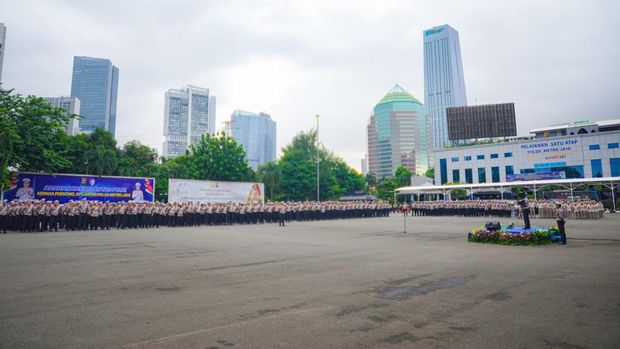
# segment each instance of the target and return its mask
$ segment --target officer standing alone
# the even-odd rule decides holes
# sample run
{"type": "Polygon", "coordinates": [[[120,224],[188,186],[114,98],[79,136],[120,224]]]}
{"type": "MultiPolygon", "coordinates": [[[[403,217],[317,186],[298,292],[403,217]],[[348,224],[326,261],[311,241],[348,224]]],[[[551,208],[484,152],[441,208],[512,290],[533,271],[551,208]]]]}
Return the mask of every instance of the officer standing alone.
{"type": "Polygon", "coordinates": [[[561,243],[562,245],[566,245],[565,223],[565,215],[564,211],[561,207],[561,203],[557,203],[556,206],[555,215],[557,224],[561,238],[561,243]]]}

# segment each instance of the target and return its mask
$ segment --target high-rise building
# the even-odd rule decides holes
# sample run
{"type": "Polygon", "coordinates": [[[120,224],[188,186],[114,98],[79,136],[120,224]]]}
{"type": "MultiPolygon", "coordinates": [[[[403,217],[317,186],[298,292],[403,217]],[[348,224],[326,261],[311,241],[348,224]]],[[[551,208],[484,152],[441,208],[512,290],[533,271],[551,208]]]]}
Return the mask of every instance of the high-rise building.
{"type": "Polygon", "coordinates": [[[426,172],[430,164],[430,147],[431,143],[430,126],[427,108],[414,97],[396,84],[375,107],[368,125],[368,172],[376,174],[376,178],[391,177],[398,166],[404,166],[414,174],[422,175],[426,172]]]}
{"type": "Polygon", "coordinates": [[[361,172],[363,176],[366,176],[368,172],[368,156],[369,155],[365,154],[364,158],[361,159],[361,172]]]}
{"type": "Polygon", "coordinates": [[[165,141],[163,145],[163,155],[168,158],[182,155],[192,145],[198,143],[205,133],[215,133],[215,109],[216,101],[215,96],[209,95],[209,89],[189,85],[185,88],[168,90],[165,95],[164,131],[165,141]]]}
{"type": "Polygon", "coordinates": [[[271,119],[270,115],[263,113],[255,113],[239,110],[235,110],[231,116],[230,126],[232,135],[236,142],[242,145],[246,153],[246,158],[250,167],[257,171],[258,166],[276,160],[276,122],[271,119]]]}
{"type": "Polygon", "coordinates": [[[441,149],[451,144],[448,138],[448,131],[446,111],[446,107],[467,106],[467,100],[458,31],[447,25],[441,25],[424,31],[424,70],[425,92],[425,104],[429,109],[433,133],[433,144],[435,149],[441,149]]]}
{"type": "Polygon", "coordinates": [[[114,135],[116,126],[116,110],[118,86],[119,70],[108,59],[78,56],[74,56],[71,92],[71,96],[79,98],[81,106],[81,114],[83,118],[80,122],[80,129],[85,132],[91,132],[97,128],[99,128],[109,131],[114,135]]]}
{"type": "MultiPolygon", "coordinates": [[[[47,97],[46,100],[52,105],[56,107],[61,108],[72,114],[80,115],[80,108],[81,110],[80,100],[76,97],[68,97],[62,96],[60,97],[47,97]]],[[[79,119],[75,118],[71,118],[65,127],[65,132],[69,135],[73,136],[79,134],[79,119]]]]}
{"type": "Polygon", "coordinates": [[[0,23],[0,83],[2,82],[2,78],[3,64],[5,48],[6,38],[6,26],[2,23],[0,23]]]}

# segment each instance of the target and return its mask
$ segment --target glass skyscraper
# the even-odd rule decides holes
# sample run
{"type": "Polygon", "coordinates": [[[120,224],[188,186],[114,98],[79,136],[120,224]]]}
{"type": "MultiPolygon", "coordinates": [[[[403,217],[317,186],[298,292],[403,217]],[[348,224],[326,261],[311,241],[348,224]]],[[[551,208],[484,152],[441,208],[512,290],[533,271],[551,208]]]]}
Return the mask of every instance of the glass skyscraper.
{"type": "Polygon", "coordinates": [[[250,167],[257,171],[258,166],[276,160],[276,122],[271,119],[270,115],[263,113],[255,113],[239,110],[235,110],[231,116],[231,125],[230,125],[232,136],[237,142],[242,145],[246,153],[246,158],[250,167]]]}
{"type": "Polygon", "coordinates": [[[446,107],[467,106],[466,93],[458,32],[448,25],[441,25],[424,31],[424,70],[425,92],[425,103],[429,110],[433,131],[433,142],[435,149],[440,149],[449,145],[446,107]]]}
{"type": "Polygon", "coordinates": [[[426,172],[430,164],[430,125],[427,108],[414,97],[396,84],[375,107],[368,125],[368,172],[373,173],[379,178],[386,177],[391,177],[398,166],[403,166],[410,170],[413,174],[422,175],[426,172]]]}
{"type": "Polygon", "coordinates": [[[80,129],[85,132],[93,132],[97,127],[109,131],[115,136],[116,120],[116,114],[119,70],[108,59],[78,56],[74,56],[71,92],[71,96],[79,98],[80,102],[81,114],[83,118],[79,123],[80,129]]]}
{"type": "Polygon", "coordinates": [[[198,143],[204,133],[215,133],[215,107],[216,103],[215,96],[209,95],[209,89],[189,85],[185,88],[179,89],[171,89],[166,92],[165,97],[164,130],[165,141],[163,145],[163,155],[168,158],[182,155],[188,149],[190,145],[198,143]]]}

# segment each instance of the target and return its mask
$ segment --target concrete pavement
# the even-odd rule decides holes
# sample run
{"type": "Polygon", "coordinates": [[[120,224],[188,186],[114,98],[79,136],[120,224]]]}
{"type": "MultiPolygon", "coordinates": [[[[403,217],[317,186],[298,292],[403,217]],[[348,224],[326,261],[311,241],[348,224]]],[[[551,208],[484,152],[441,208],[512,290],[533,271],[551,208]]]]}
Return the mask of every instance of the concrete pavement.
{"type": "MultiPolygon", "coordinates": [[[[404,234],[402,217],[313,222],[294,222],[281,229],[275,225],[46,233],[0,235],[0,348],[377,348],[419,347],[520,348],[614,348],[620,341],[620,215],[596,221],[567,221],[568,246],[516,247],[467,243],[466,232],[485,220],[470,218],[409,217],[408,234],[404,234]]],[[[533,225],[551,224],[551,220],[533,220],[533,225]]]]}

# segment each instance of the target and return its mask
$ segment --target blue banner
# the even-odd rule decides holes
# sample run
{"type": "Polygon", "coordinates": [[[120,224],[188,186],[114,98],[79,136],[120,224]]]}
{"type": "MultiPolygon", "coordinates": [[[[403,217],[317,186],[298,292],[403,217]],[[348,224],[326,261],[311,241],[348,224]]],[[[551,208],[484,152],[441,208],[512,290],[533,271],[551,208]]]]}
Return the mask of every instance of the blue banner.
{"type": "Polygon", "coordinates": [[[561,179],[565,179],[566,175],[564,171],[554,171],[550,172],[527,173],[519,174],[506,174],[506,182],[524,181],[547,180],[561,179]]]}
{"type": "Polygon", "coordinates": [[[143,201],[154,202],[155,179],[151,178],[111,177],[103,177],[84,175],[68,175],[60,174],[56,175],[21,173],[11,178],[9,190],[4,193],[5,199],[10,201],[15,200],[35,200],[58,201],[62,203],[84,199],[91,201],[110,202],[126,202],[130,201],[139,202],[143,201]]]}

